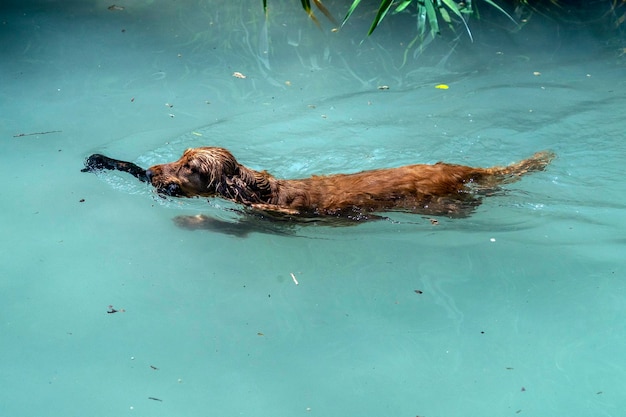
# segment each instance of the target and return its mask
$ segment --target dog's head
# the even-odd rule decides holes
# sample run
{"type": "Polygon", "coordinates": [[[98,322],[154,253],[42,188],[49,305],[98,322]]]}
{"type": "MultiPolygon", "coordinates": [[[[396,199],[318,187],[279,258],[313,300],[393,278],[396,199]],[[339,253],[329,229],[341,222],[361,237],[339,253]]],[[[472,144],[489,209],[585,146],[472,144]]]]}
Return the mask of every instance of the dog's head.
{"type": "Polygon", "coordinates": [[[225,185],[231,182],[233,178],[237,177],[240,165],[228,150],[216,147],[202,147],[198,148],[187,149],[179,160],[171,163],[155,165],[146,170],[146,176],[158,193],[178,197],[189,197],[200,196],[209,197],[221,194],[225,185]]]}

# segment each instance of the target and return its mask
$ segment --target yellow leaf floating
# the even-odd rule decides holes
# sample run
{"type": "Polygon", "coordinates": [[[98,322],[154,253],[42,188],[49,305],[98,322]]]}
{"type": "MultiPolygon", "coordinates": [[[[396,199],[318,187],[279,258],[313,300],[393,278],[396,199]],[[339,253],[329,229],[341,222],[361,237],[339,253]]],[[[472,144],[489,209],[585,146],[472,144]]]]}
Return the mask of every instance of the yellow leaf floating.
{"type": "Polygon", "coordinates": [[[446,90],[449,89],[449,86],[445,84],[438,84],[440,85],[436,85],[435,88],[440,89],[446,90]]]}

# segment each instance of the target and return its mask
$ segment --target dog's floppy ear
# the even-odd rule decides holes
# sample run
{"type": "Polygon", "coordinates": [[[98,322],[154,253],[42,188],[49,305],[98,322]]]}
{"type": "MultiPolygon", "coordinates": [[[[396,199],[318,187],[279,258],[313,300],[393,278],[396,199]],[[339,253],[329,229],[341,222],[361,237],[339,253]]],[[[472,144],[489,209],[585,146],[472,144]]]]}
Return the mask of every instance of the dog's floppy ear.
{"type": "Polygon", "coordinates": [[[226,197],[245,204],[260,203],[266,194],[271,193],[271,189],[268,182],[263,177],[260,185],[257,180],[257,176],[242,165],[237,164],[235,171],[231,173],[230,170],[223,172],[220,180],[216,185],[217,192],[226,197]]]}
{"type": "Polygon", "coordinates": [[[226,183],[237,174],[239,164],[228,151],[217,148],[199,148],[197,149],[188,149],[183,155],[183,159],[187,158],[187,160],[190,164],[195,165],[195,168],[204,175],[207,181],[208,188],[214,188],[220,193],[226,183]]]}
{"type": "Polygon", "coordinates": [[[237,163],[236,175],[231,180],[238,187],[240,195],[246,197],[247,202],[257,202],[266,201],[272,194],[271,182],[273,178],[270,174],[265,171],[260,172],[251,170],[244,166],[237,163]]]}
{"type": "Polygon", "coordinates": [[[223,175],[216,188],[219,194],[235,201],[248,204],[259,201],[259,197],[249,188],[247,183],[239,176],[231,176],[223,175]]]}

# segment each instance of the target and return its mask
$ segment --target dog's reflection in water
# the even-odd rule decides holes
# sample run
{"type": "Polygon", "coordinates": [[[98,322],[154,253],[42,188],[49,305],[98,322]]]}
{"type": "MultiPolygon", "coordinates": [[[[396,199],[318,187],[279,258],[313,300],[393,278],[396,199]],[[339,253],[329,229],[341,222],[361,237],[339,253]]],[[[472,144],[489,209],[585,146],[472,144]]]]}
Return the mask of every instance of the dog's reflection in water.
{"type": "Polygon", "coordinates": [[[310,218],[294,217],[278,213],[261,213],[255,210],[246,208],[242,210],[236,209],[229,210],[239,215],[236,219],[222,219],[202,214],[176,216],[173,220],[176,226],[188,230],[204,230],[239,237],[247,237],[253,233],[257,233],[296,237],[298,228],[303,226],[320,225],[338,227],[356,225],[363,221],[380,220],[392,221],[390,218],[373,214],[349,217],[314,217],[310,218]]]}
{"type": "Polygon", "coordinates": [[[173,220],[178,227],[188,230],[203,230],[243,238],[247,237],[253,233],[269,234],[287,236],[296,236],[295,225],[287,223],[277,223],[253,216],[244,216],[237,220],[225,220],[201,214],[195,215],[184,215],[176,216],[173,220]]]}

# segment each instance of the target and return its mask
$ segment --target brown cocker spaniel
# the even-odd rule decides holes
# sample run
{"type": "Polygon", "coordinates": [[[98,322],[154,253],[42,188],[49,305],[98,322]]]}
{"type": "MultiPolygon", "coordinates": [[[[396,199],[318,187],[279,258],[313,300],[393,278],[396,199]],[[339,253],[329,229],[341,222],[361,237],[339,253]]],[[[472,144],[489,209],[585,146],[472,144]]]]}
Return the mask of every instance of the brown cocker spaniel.
{"type": "Polygon", "coordinates": [[[269,215],[297,219],[332,217],[350,220],[364,220],[377,217],[374,213],[393,211],[403,211],[429,215],[460,217],[470,214],[480,203],[480,196],[492,194],[502,184],[513,182],[526,173],[543,170],[555,156],[549,151],[539,152],[529,158],[505,167],[478,168],[439,162],[433,165],[422,164],[365,171],[357,173],[316,176],[300,179],[279,179],[264,171],[255,171],[239,163],[227,149],[216,147],[201,147],[186,150],[179,160],[171,163],[155,165],[145,171],[145,177],[159,193],[176,197],[220,197],[246,206],[269,215]]]}
{"type": "MultiPolygon", "coordinates": [[[[480,204],[482,196],[493,195],[501,185],[516,181],[524,174],[545,169],[555,155],[548,151],[538,152],[529,158],[505,167],[478,168],[440,162],[433,165],[422,164],[365,171],[352,174],[339,174],[298,179],[278,179],[265,171],[255,171],[240,164],[227,149],[215,147],[201,147],[186,150],[178,161],[153,166],[146,170],[130,162],[117,160],[98,154],[91,155],[85,162],[84,173],[108,169],[127,172],[142,181],[150,182],[160,194],[178,197],[219,197],[244,205],[261,216],[283,220],[325,220],[330,224],[382,218],[375,213],[402,211],[435,216],[462,217],[469,215],[480,204]]],[[[180,222],[184,227],[200,227],[206,216],[181,216],[188,219],[180,222]]]]}

